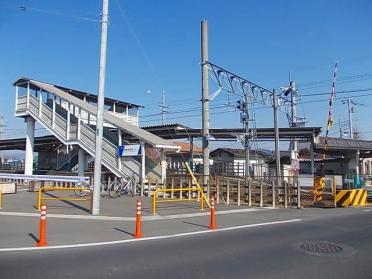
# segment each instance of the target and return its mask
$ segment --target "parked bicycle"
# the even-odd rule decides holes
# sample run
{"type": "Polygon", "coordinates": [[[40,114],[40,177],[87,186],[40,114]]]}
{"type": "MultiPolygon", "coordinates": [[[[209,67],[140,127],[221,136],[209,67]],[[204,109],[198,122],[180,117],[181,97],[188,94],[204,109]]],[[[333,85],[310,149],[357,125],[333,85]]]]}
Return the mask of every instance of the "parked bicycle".
{"type": "Polygon", "coordinates": [[[110,183],[108,187],[108,193],[109,197],[114,198],[116,198],[120,196],[129,196],[134,197],[136,189],[135,188],[135,182],[134,178],[132,178],[128,176],[129,177],[123,177],[117,180],[110,183]]]}
{"type": "MultiPolygon", "coordinates": [[[[94,185],[89,185],[88,183],[84,183],[78,186],[79,187],[83,189],[75,190],[74,189],[74,193],[76,197],[85,197],[91,194],[91,192],[93,192],[94,185]]],[[[100,194],[102,197],[107,196],[108,188],[107,184],[103,182],[102,182],[100,186],[100,194]]]]}

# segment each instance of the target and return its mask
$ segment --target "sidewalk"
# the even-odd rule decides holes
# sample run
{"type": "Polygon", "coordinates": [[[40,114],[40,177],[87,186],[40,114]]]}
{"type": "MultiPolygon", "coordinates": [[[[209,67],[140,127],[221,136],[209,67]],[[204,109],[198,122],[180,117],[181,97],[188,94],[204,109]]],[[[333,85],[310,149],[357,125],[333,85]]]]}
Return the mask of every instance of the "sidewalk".
{"type": "MultiPolygon", "coordinates": [[[[122,197],[114,199],[107,197],[101,197],[101,206],[100,215],[104,216],[119,217],[135,217],[136,203],[137,199],[142,200],[142,216],[153,216],[152,211],[152,198],[144,197],[137,197],[133,198],[129,197],[122,197]]],[[[3,207],[2,211],[14,212],[37,213],[36,207],[37,201],[37,192],[33,192],[23,191],[16,194],[3,195],[3,207]]],[[[90,216],[90,201],[52,201],[47,201],[48,210],[48,214],[81,215],[90,216]]],[[[178,202],[164,203],[159,203],[157,209],[157,215],[163,215],[186,214],[201,212],[200,208],[200,204],[195,201],[176,201],[178,202]]],[[[248,208],[245,206],[228,206],[221,204],[217,206],[217,210],[224,210],[248,208]]],[[[73,192],[62,193],[62,194],[73,197],[73,192]]],[[[52,193],[50,194],[60,196],[61,192],[52,193]]],[[[204,203],[205,211],[208,211],[208,206],[204,203]]]]}

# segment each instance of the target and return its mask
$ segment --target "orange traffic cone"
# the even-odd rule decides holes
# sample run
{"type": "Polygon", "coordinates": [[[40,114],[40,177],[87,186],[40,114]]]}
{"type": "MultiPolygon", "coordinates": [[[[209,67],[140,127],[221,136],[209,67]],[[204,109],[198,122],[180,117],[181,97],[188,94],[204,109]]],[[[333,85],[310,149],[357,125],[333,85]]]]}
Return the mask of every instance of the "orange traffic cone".
{"type": "Polygon", "coordinates": [[[211,212],[210,218],[210,222],[209,229],[214,230],[217,228],[215,214],[215,203],[213,195],[210,199],[211,208],[210,209],[210,214],[211,212]]]}
{"type": "Polygon", "coordinates": [[[137,200],[137,204],[136,219],[136,227],[134,237],[137,238],[142,238],[143,236],[142,232],[141,231],[141,201],[139,200],[137,200]]]}
{"type": "Polygon", "coordinates": [[[40,226],[39,236],[39,240],[37,244],[38,248],[39,247],[47,246],[46,237],[46,204],[42,204],[41,209],[40,226]]]}

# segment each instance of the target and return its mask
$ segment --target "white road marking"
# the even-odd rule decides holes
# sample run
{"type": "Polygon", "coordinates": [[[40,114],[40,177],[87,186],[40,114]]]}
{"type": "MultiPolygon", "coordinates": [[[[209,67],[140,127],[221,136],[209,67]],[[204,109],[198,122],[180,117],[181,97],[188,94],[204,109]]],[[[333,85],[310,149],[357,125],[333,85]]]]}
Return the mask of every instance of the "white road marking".
{"type": "MultiPolygon", "coordinates": [[[[81,215],[52,214],[48,214],[48,218],[73,219],[94,220],[117,221],[135,221],[135,217],[125,217],[103,216],[81,215]]],[[[185,214],[165,215],[164,216],[158,215],[146,216],[142,216],[142,221],[149,221],[171,219],[175,219],[186,218],[211,215],[208,209],[203,212],[185,214]]],[[[265,208],[251,208],[231,210],[226,210],[216,211],[216,215],[229,214],[248,212],[252,212],[273,209],[275,209],[271,207],[265,208]]],[[[30,217],[40,217],[40,213],[35,213],[13,212],[0,212],[0,216],[7,216],[30,217]]]]}
{"type": "Polygon", "coordinates": [[[115,241],[101,242],[89,243],[81,244],[63,245],[40,247],[30,247],[8,248],[4,248],[0,249],[0,252],[30,251],[39,250],[63,249],[72,248],[76,248],[89,247],[110,245],[127,243],[134,242],[156,240],[163,239],[176,238],[180,237],[196,235],[226,231],[230,231],[248,228],[260,227],[272,225],[290,223],[302,221],[302,219],[288,219],[290,220],[277,221],[262,223],[236,226],[232,227],[222,228],[214,230],[206,230],[193,232],[181,233],[169,235],[156,236],[148,237],[137,239],[135,238],[115,241]]]}
{"type": "Polygon", "coordinates": [[[370,210],[372,209],[366,209],[362,211],[368,212],[372,211],[370,210]]]}

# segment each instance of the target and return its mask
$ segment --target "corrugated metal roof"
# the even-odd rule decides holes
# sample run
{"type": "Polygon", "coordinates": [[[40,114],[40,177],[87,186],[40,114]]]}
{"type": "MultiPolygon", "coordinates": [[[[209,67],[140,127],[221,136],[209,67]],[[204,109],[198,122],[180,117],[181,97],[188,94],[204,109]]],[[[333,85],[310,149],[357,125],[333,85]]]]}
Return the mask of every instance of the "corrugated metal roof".
{"type": "MultiPolygon", "coordinates": [[[[83,98],[85,97],[88,101],[97,103],[98,101],[98,96],[95,94],[74,89],[62,86],[49,83],[35,80],[26,77],[22,77],[13,83],[14,86],[19,86],[25,88],[27,87],[27,82],[34,81],[40,82],[53,86],[62,90],[69,94],[70,94],[78,98],[83,98]]],[[[116,106],[127,106],[130,108],[143,108],[143,106],[136,104],[122,101],[106,97],[105,98],[105,105],[113,105],[114,102],[116,106]]]]}

